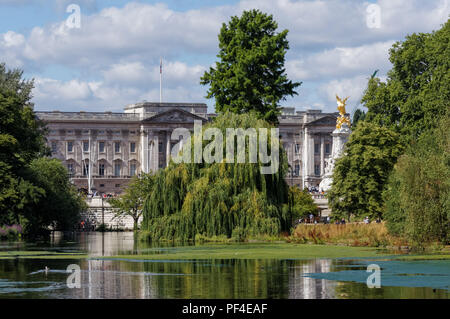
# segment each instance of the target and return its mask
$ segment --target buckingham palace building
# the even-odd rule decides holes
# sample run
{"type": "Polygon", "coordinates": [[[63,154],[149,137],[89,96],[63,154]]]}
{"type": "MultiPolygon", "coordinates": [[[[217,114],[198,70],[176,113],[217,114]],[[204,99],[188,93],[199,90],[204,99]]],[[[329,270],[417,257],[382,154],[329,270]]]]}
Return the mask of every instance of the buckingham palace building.
{"type": "MultiPolygon", "coordinates": [[[[207,114],[207,104],[181,103],[161,103],[143,102],[125,106],[124,112],[62,112],[58,111],[36,112],[37,117],[45,122],[48,128],[47,140],[53,157],[60,159],[68,169],[71,179],[78,189],[95,191],[99,193],[120,194],[132,176],[155,171],[168,165],[172,147],[180,141],[171,139],[172,130],[181,127],[193,130],[195,121],[209,122],[216,114],[207,114]]],[[[283,146],[287,153],[290,170],[286,177],[287,184],[302,187],[318,186],[324,173],[326,159],[331,156],[332,144],[332,132],[336,126],[336,119],[340,113],[323,113],[319,110],[295,111],[295,108],[283,108],[279,120],[279,131],[283,146]]]]}

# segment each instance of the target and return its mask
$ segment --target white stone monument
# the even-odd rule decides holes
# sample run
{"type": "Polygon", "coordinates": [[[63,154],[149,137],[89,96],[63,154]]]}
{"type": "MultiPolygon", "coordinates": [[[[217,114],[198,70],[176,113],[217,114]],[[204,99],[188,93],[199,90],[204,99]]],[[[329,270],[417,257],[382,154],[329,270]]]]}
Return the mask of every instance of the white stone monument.
{"type": "Polygon", "coordinates": [[[336,160],[342,155],[345,143],[348,141],[349,136],[351,133],[350,125],[350,121],[346,113],[345,108],[345,104],[348,97],[342,100],[336,95],[337,100],[338,108],[340,115],[337,120],[336,129],[332,133],[333,140],[332,147],[332,154],[330,158],[326,161],[325,165],[325,169],[324,176],[319,186],[319,191],[327,192],[331,188],[332,180],[332,176],[336,160]]]}

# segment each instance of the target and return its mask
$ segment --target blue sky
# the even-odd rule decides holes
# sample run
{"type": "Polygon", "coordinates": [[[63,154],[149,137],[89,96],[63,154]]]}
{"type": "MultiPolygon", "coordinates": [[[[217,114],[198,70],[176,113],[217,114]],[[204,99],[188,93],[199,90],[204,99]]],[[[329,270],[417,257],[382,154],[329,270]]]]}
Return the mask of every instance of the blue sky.
{"type": "Polygon", "coordinates": [[[145,100],[159,101],[159,60],[162,55],[164,60],[163,101],[168,102],[203,102],[208,104],[210,112],[214,111],[214,101],[205,99],[207,88],[199,85],[199,77],[216,61],[218,34],[221,24],[246,9],[255,8],[274,15],[281,30],[287,28],[290,49],[286,57],[286,69],[290,79],[304,82],[298,91],[299,95],[282,102],[283,106],[294,106],[297,110],[310,109],[335,110],[334,94],[349,95],[350,112],[357,106],[369,76],[378,68],[382,80],[391,66],[388,60],[388,50],[393,43],[414,32],[431,32],[447,21],[450,11],[450,0],[381,0],[377,1],[335,0],[310,1],[296,0],[171,0],[165,1],[77,0],[0,0],[0,62],[6,62],[8,67],[24,68],[26,78],[35,78],[34,102],[36,110],[87,111],[121,111],[125,105],[145,100]],[[81,28],[69,28],[65,22],[72,13],[65,12],[69,4],[78,4],[81,10],[81,28]],[[374,18],[371,9],[375,3],[380,13],[374,18]]]}

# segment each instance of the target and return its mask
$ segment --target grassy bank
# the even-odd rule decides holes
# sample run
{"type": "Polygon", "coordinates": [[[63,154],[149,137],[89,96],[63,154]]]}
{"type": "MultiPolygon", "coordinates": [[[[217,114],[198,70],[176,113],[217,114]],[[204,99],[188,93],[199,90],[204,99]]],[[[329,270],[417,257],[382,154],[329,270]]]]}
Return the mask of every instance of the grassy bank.
{"type": "Polygon", "coordinates": [[[355,223],[340,225],[330,224],[318,224],[314,225],[302,224],[296,227],[290,239],[294,242],[300,243],[331,244],[340,244],[359,247],[363,246],[372,247],[395,247],[408,246],[408,242],[404,239],[392,236],[388,232],[384,223],[371,223],[369,224],[355,223]]]}

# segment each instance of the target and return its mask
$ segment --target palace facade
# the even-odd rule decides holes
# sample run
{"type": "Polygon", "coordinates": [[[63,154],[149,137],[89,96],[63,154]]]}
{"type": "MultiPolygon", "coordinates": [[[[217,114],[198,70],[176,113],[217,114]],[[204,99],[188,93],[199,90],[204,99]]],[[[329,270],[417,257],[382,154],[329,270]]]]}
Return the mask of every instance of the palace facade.
{"type": "MultiPolygon", "coordinates": [[[[123,113],[103,112],[62,112],[58,111],[44,112],[35,112],[38,118],[46,122],[48,129],[47,141],[53,156],[64,162],[75,185],[80,189],[96,191],[100,193],[120,194],[132,177],[142,172],[153,172],[168,165],[172,147],[180,141],[171,140],[172,131],[180,126],[193,131],[194,121],[209,122],[216,114],[208,114],[206,104],[179,103],[157,103],[143,102],[126,106],[123,113]]],[[[336,128],[336,119],[339,113],[323,113],[319,110],[295,111],[295,108],[284,108],[279,119],[279,128],[282,144],[287,153],[290,169],[286,179],[289,184],[301,187],[318,186],[324,174],[326,159],[331,156],[332,144],[331,132],[336,128]]]]}

